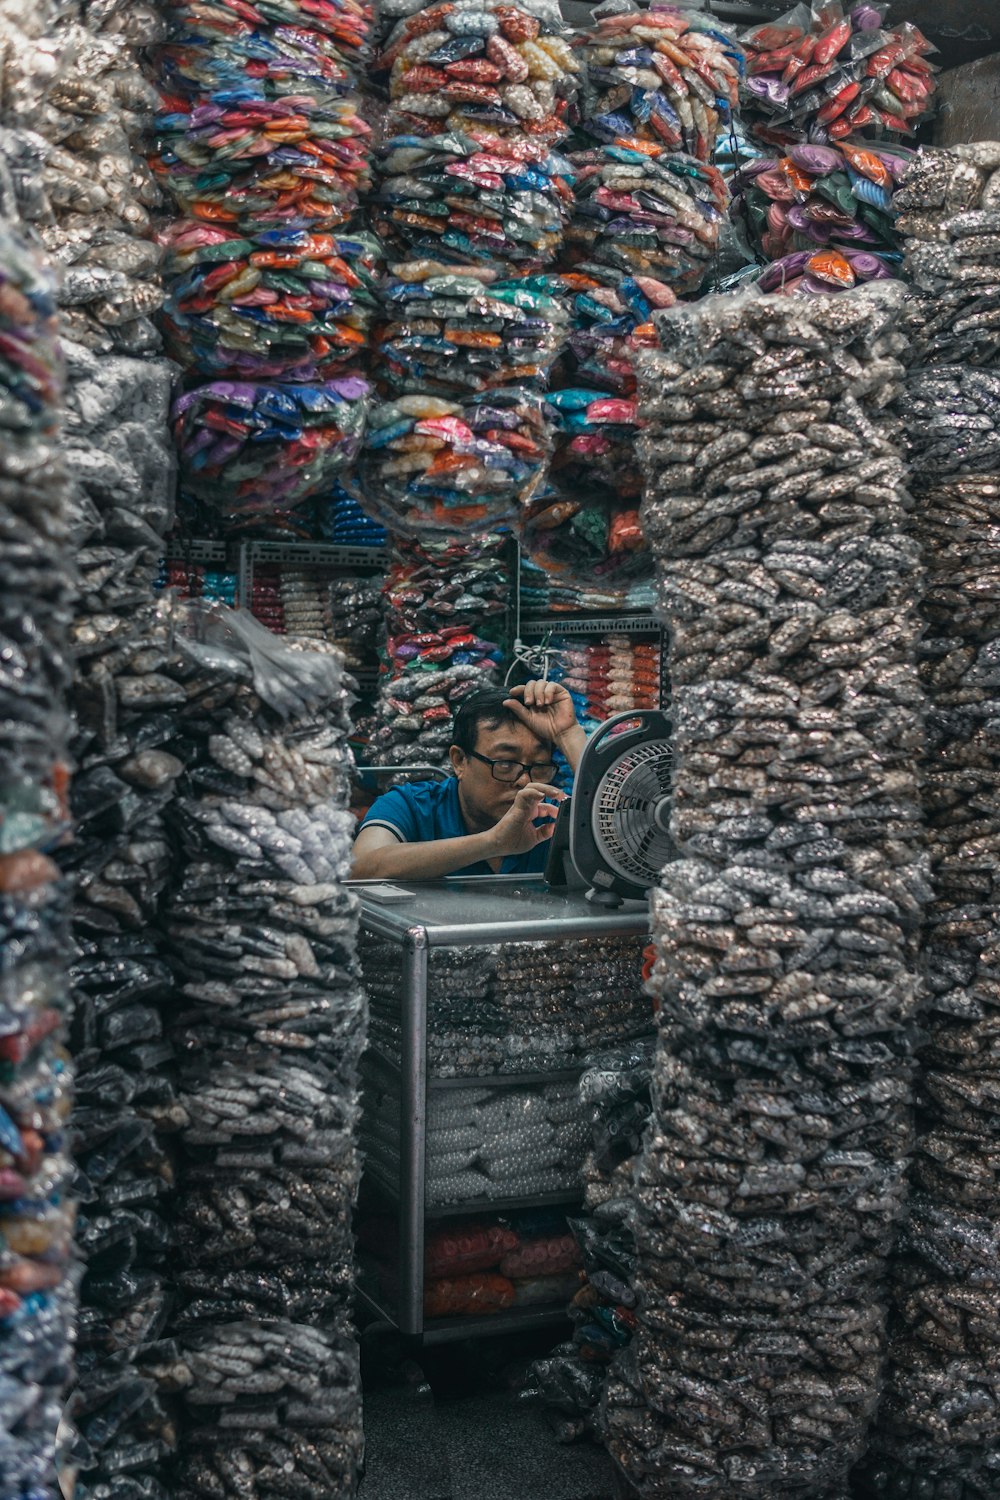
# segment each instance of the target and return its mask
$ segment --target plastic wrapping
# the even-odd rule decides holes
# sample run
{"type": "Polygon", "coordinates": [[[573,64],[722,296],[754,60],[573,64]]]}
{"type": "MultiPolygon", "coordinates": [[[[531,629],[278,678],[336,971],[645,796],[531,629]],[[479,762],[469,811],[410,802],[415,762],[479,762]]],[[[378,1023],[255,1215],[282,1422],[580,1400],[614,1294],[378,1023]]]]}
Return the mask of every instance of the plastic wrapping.
{"type": "Polygon", "coordinates": [[[285,1321],[233,1322],[224,1330],[186,1338],[179,1352],[179,1364],[188,1381],[185,1399],[195,1420],[178,1476],[187,1493],[208,1495],[235,1494],[249,1470],[260,1487],[351,1493],[356,1486],[363,1448],[357,1405],[360,1376],[355,1339],[341,1328],[313,1329],[285,1321]]]}
{"type": "Polygon", "coordinates": [[[934,899],[927,912],[924,952],[927,998],[918,1092],[921,1108],[913,1171],[913,1193],[894,1268],[894,1317],[886,1395],[858,1486],[862,1495],[973,1493],[988,1486],[1000,1436],[996,1403],[977,1394],[985,1391],[998,1317],[995,1249],[998,1232],[995,1189],[996,1127],[990,1100],[995,1088],[996,864],[984,856],[995,767],[991,728],[997,714],[996,644],[1000,630],[997,545],[1000,492],[996,476],[971,476],[943,483],[924,480],[914,521],[926,568],[921,674],[929,698],[923,796],[932,864],[934,899]]]}
{"type": "Polygon", "coordinates": [[[566,235],[567,252],[573,265],[587,269],[592,262],[618,273],[621,278],[649,277],[681,296],[699,290],[716,250],[727,203],[725,183],[714,167],[656,144],[629,139],[570,154],[576,177],[576,208],[566,235]]]}
{"type": "Polygon", "coordinates": [[[183,1421],[177,1480],[190,1494],[236,1493],[249,1464],[259,1482],[352,1489],[361,1448],[357,1353],[344,1316],[353,1280],[351,1213],[360,1174],[355,1139],[358,1066],[365,1039],[366,1008],[354,964],[357,906],[342,884],[350,861],[346,684],[337,656],[279,641],[243,611],[173,605],[173,648],[164,676],[180,690],[170,723],[184,765],[166,814],[173,854],[172,882],[159,923],[170,978],[165,1037],[178,1059],[176,1100],[160,1105],[177,1135],[173,1301],[166,1330],[172,1344],[145,1351],[142,1367],[182,1392],[183,1421]]]}
{"type": "MultiPolygon", "coordinates": [[[[573,1084],[550,1084],[521,1089],[510,1087],[450,1091],[427,1117],[427,1204],[509,1202],[543,1194],[572,1193],[580,1184],[580,1170],[589,1137],[588,1121],[573,1084]]],[[[366,1083],[361,1135],[367,1171],[388,1187],[399,1181],[399,1102],[372,1077],[366,1083]]]]}
{"type": "Polygon", "coordinates": [[[844,142],[828,145],[791,145],[784,157],[758,159],[734,177],[734,213],[745,218],[751,240],[770,262],[757,281],[761,290],[785,293],[827,293],[899,274],[903,257],[894,224],[896,186],[907,170],[912,153],[898,146],[890,150],[867,142],[844,142]]]}
{"type": "Polygon", "coordinates": [[[420,545],[399,541],[385,587],[385,667],[373,723],[366,727],[372,764],[438,765],[445,761],[450,743],[453,712],[463,696],[494,681],[502,653],[497,637],[502,634],[510,588],[507,540],[499,534],[487,533],[468,543],[445,535],[420,545]]]}
{"type": "Polygon", "coordinates": [[[925,1000],[917,1093],[919,1110],[910,1207],[893,1268],[893,1313],[885,1396],[856,1488],[865,1497],[988,1493],[995,1483],[1000,1419],[989,1381],[998,1334],[996,1163],[996,889],[994,790],[998,693],[1000,484],[996,473],[993,400],[999,360],[991,327],[997,295],[996,259],[991,250],[1000,143],[980,142],[949,152],[922,150],[899,193],[907,265],[918,288],[907,309],[913,361],[901,409],[911,448],[916,501],[912,521],[925,569],[920,670],[928,701],[921,790],[931,862],[933,899],[926,911],[923,947],[925,1000]]]}
{"type": "Polygon", "coordinates": [[[996,323],[1000,297],[1000,261],[996,237],[1000,230],[1000,143],[981,142],[952,152],[921,149],[895,199],[901,210],[898,226],[905,238],[906,268],[919,294],[907,306],[907,330],[913,347],[904,414],[911,458],[921,476],[975,472],[992,473],[1000,469],[997,429],[1000,393],[996,323]]]}
{"type": "MultiPolygon", "coordinates": [[[[5,77],[2,152],[13,179],[21,218],[30,223],[62,272],[58,292],[65,335],[100,352],[140,353],[159,344],[151,319],[163,298],[158,276],[159,252],[149,241],[151,214],[160,202],[157,188],[139,152],[156,97],[137,69],[134,49],[156,39],[159,22],[148,7],[134,7],[130,26],[123,31],[118,6],[82,13],[82,7],[66,7],[38,25],[43,34],[30,41],[18,32],[27,20],[22,7],[4,18],[5,77]]],[[[32,7],[41,18],[44,7],[32,7]]]]}
{"type": "Polygon", "coordinates": [[[328,488],[333,476],[355,460],[360,450],[369,401],[369,382],[352,373],[315,385],[286,386],[215,381],[184,393],[175,400],[172,416],[183,486],[217,510],[224,522],[229,517],[255,517],[288,509],[328,488]]]}
{"type": "Polygon", "coordinates": [[[566,331],[566,312],[558,296],[560,286],[551,277],[499,279],[496,269],[484,266],[454,267],[434,260],[392,264],[381,292],[387,320],[375,336],[380,373],[394,392],[432,394],[471,393],[509,384],[546,387],[550,369],[566,331]]]}
{"type": "Polygon", "coordinates": [[[552,143],[565,134],[568,105],[575,88],[579,64],[554,8],[505,3],[501,0],[457,0],[453,3],[430,6],[399,23],[376,65],[376,72],[389,71],[390,127],[429,134],[442,127],[480,132],[484,137],[527,136],[552,143]]]}
{"type": "MultiPolygon", "coordinates": [[[[428,974],[428,1062],[435,1076],[474,1077],[494,1072],[515,1073],[565,1067],[593,1052],[649,1031],[650,1005],[641,988],[641,945],[630,939],[593,939],[577,943],[507,944],[500,948],[433,954],[428,974]]],[[[372,1036],[389,1056],[399,1056],[400,1034],[398,954],[375,939],[362,939],[362,953],[372,1012],[372,1036]]]]}
{"type": "Polygon", "coordinates": [[[383,239],[391,256],[405,248],[418,256],[464,264],[487,263],[527,272],[546,269],[559,249],[573,203],[573,169],[568,160],[534,137],[495,139],[466,127],[428,136],[398,135],[387,140],[375,156],[377,187],[372,199],[372,226],[383,239]]]}
{"type": "Polygon", "coordinates": [[[391,532],[421,539],[429,530],[454,535],[469,530],[480,535],[512,521],[543,479],[550,441],[543,397],[529,388],[514,386],[458,400],[421,396],[402,396],[379,405],[372,413],[366,438],[363,469],[367,505],[391,532]]]}
{"type": "Polygon", "coordinates": [[[329,230],[348,221],[358,207],[358,193],[367,187],[369,126],[361,116],[359,96],[350,92],[364,55],[371,18],[370,8],[363,3],[316,5],[291,0],[240,7],[222,5],[219,19],[206,7],[180,0],[170,6],[171,38],[155,58],[162,96],[151,165],[184,214],[199,220],[230,225],[242,233],[288,229],[329,230]]]}
{"type": "Polygon", "coordinates": [[[381,247],[370,234],[348,231],[332,235],[277,229],[246,236],[202,222],[180,220],[159,236],[168,249],[163,271],[171,287],[164,312],[167,351],[188,370],[212,377],[228,376],[243,380],[319,382],[351,363],[364,353],[377,307],[376,286],[381,267],[381,247]]]}
{"type": "Polygon", "coordinates": [[[682,856],[664,870],[652,907],[657,957],[649,985],[660,1002],[652,1085],[653,1116],[634,1175],[639,1330],[614,1365],[600,1416],[610,1450],[642,1494],[818,1495],[845,1491],[877,1400],[885,1336],[885,1284],[912,1143],[911,1099],[919,924],[928,889],[917,781],[923,702],[917,671],[919,560],[909,536],[898,426],[886,408],[899,388],[899,288],[887,286],[809,302],[743,294],[657,319],[663,354],[649,356],[641,381],[647,532],[654,548],[671,648],[672,711],[677,733],[670,827],[682,856]],[[756,1393],[752,1412],[738,1398],[749,1379],[756,1393]],[[697,1472],[687,1462],[694,1441],[701,1457],[697,1472]]]}
{"type": "MultiPolygon", "coordinates": [[[[58,1432],[74,1337],[77,1281],[73,1227],[76,1205],[67,1134],[73,1071],[62,1041],[69,1000],[67,973],[69,891],[50,855],[66,831],[68,815],[67,628],[72,597],[68,494],[57,448],[64,378],[55,336],[53,283],[10,219],[0,228],[0,329],[4,356],[0,384],[5,436],[0,455],[0,551],[5,567],[0,599],[0,947],[0,1012],[1,1020],[0,1126],[0,1492],[17,1500],[55,1495],[58,1432]]],[[[11,72],[32,62],[35,48],[21,40],[27,51],[11,72]]],[[[5,51],[13,40],[4,30],[5,51]]]]}
{"type": "Polygon", "coordinates": [[[811,8],[802,2],[778,21],[749,28],[740,38],[747,55],[747,74],[742,101],[750,129],[762,139],[778,144],[799,140],[839,140],[873,128],[891,134],[910,134],[930,109],[935,86],[934,67],[926,55],[934,49],[910,21],[890,28],[885,21],[885,7],[864,3],[845,8],[838,0],[815,0],[811,8]]]}
{"type": "Polygon", "coordinates": [[[610,143],[629,136],[655,141],[710,162],[720,128],[728,123],[737,104],[739,83],[744,71],[743,55],[732,34],[712,17],[693,9],[660,6],[646,12],[624,7],[599,16],[580,41],[584,65],[584,86],[581,110],[583,128],[594,138],[610,143]]]}
{"type": "Polygon", "coordinates": [[[534,557],[521,554],[521,603],[524,614],[543,614],[576,613],[582,610],[651,611],[655,605],[655,590],[652,577],[614,583],[580,583],[567,576],[563,569],[546,558],[544,551],[538,551],[534,557]]]}

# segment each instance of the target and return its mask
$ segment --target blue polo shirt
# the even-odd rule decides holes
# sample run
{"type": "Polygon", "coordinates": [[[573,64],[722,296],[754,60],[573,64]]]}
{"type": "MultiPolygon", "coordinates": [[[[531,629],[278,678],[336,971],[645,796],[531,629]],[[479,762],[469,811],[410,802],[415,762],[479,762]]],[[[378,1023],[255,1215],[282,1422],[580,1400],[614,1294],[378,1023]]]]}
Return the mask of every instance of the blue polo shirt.
{"type": "MultiPolygon", "coordinates": [[[[361,827],[386,827],[404,843],[419,843],[468,836],[460,806],[457,777],[444,780],[405,784],[391,789],[375,801],[363,821],[361,827]]],[[[526,853],[504,857],[499,874],[536,874],[544,872],[550,846],[547,839],[526,853]]],[[[451,873],[462,875],[489,875],[495,873],[487,861],[479,861],[451,873]]]]}

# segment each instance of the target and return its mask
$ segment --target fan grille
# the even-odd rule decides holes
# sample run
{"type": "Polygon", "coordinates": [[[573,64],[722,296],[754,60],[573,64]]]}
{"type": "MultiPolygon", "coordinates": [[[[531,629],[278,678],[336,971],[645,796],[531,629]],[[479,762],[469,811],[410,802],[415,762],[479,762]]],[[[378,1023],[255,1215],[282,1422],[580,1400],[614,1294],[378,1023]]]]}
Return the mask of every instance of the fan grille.
{"type": "Polygon", "coordinates": [[[673,758],[671,743],[665,740],[653,740],[624,751],[601,778],[593,810],[592,823],[594,836],[603,858],[617,875],[645,886],[651,884],[675,852],[668,834],[655,825],[654,816],[657,805],[671,793],[673,758]]]}

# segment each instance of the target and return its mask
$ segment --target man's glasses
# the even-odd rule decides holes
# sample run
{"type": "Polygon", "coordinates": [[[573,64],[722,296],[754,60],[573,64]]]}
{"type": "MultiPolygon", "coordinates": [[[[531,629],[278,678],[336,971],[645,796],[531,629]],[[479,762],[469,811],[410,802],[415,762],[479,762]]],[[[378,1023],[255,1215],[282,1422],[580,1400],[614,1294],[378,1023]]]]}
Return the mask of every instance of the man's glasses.
{"type": "Polygon", "coordinates": [[[491,759],[474,750],[467,753],[472,757],[491,767],[492,777],[502,783],[513,783],[519,779],[522,773],[527,773],[531,781],[548,782],[554,779],[557,772],[557,766],[551,762],[538,763],[530,765],[509,760],[497,760],[491,759]]]}

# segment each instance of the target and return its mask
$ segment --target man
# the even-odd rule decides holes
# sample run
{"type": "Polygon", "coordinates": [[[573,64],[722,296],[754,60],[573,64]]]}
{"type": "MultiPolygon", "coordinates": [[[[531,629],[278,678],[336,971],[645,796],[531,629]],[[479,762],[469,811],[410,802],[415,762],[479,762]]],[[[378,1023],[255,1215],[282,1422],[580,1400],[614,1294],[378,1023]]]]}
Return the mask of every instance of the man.
{"type": "Polygon", "coordinates": [[[529,874],[543,871],[559,805],[567,796],[550,784],[557,771],[551,756],[557,746],[575,772],[586,741],[568,692],[556,683],[533,681],[520,688],[481,690],[464,699],[455,716],[450,761],[454,775],[446,780],[415,783],[394,788],[376,800],[364,820],[354,846],[353,876],[360,879],[434,880],[448,875],[529,874]]]}

